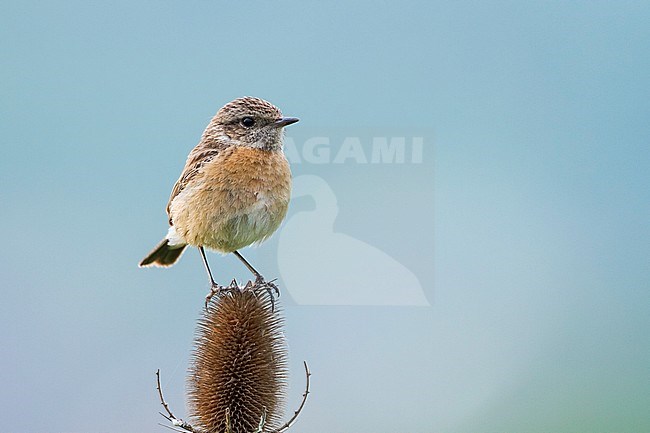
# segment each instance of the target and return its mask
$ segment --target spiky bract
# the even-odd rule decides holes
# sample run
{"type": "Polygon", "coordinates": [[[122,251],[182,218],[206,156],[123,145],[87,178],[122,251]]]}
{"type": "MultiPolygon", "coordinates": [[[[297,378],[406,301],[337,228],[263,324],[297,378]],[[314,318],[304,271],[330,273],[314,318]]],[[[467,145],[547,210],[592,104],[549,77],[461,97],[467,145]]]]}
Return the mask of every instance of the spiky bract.
{"type": "Polygon", "coordinates": [[[282,332],[283,320],[276,304],[274,312],[266,290],[256,285],[244,289],[236,288],[227,293],[213,298],[199,323],[188,383],[188,395],[190,411],[195,427],[207,433],[227,433],[226,413],[229,412],[230,433],[250,433],[256,431],[265,409],[267,414],[265,431],[269,431],[280,424],[287,380],[287,359],[286,346],[282,332]]]}

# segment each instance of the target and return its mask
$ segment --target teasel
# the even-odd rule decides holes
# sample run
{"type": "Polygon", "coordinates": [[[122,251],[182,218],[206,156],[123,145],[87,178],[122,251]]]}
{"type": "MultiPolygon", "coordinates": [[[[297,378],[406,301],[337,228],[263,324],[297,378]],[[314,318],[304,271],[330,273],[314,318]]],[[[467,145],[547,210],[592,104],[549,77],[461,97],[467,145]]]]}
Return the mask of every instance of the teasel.
{"type": "Polygon", "coordinates": [[[273,302],[267,287],[249,284],[242,289],[233,282],[226,292],[210,300],[199,322],[188,376],[188,399],[191,421],[195,431],[210,433],[248,433],[258,431],[272,431],[280,425],[287,386],[287,346],[282,332],[283,320],[280,309],[273,302]]]}

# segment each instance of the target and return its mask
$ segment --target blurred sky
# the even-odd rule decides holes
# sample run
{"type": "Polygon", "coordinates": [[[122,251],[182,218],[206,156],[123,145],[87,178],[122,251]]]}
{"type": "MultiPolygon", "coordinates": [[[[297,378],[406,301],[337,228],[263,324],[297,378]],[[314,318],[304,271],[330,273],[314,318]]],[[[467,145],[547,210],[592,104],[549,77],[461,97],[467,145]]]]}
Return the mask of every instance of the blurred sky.
{"type": "MultiPolygon", "coordinates": [[[[260,248],[241,251],[268,276],[279,276],[292,366],[288,412],[298,405],[304,381],[300,363],[306,358],[313,372],[312,395],[294,431],[313,432],[650,432],[650,227],[650,3],[621,1],[397,2],[109,1],[2,1],[0,17],[0,210],[2,217],[0,332],[0,432],[161,432],[154,372],[160,367],[168,400],[177,415],[184,415],[185,375],[197,318],[208,286],[198,253],[193,249],[172,269],[137,269],[137,263],[166,232],[166,200],[188,154],[216,109],[237,96],[252,95],[268,99],[301,121],[286,130],[299,156],[310,137],[327,137],[332,157],[322,163],[293,160],[294,175],[320,184],[319,194],[297,196],[282,231],[260,248]],[[404,137],[409,147],[415,137],[423,137],[422,160],[374,164],[351,158],[333,161],[346,137],[357,137],[369,160],[376,137],[404,137]],[[423,294],[429,306],[398,306],[390,296],[416,286],[412,304],[423,294]],[[404,274],[402,286],[389,277],[404,274]]],[[[235,258],[208,256],[221,280],[248,276],[235,258]]]]}

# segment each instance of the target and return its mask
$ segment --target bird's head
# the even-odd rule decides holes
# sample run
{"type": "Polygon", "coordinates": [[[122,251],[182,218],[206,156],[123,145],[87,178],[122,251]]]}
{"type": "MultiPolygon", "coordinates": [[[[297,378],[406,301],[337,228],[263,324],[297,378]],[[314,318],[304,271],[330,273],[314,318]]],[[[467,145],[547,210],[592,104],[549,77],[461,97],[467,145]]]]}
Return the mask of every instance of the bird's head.
{"type": "Polygon", "coordinates": [[[206,134],[215,139],[227,141],[234,145],[273,150],[281,148],[284,127],[298,121],[298,118],[283,117],[281,111],[271,103],[255,97],[244,97],[233,100],[221,108],[217,113],[206,130],[206,134]]]}

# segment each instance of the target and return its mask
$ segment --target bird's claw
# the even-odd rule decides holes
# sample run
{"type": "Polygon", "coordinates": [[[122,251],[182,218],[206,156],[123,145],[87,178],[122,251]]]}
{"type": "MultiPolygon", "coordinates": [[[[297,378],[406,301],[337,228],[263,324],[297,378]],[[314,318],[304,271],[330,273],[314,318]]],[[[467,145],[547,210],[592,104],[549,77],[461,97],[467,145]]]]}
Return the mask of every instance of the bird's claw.
{"type": "Polygon", "coordinates": [[[255,285],[259,287],[264,287],[268,292],[272,289],[275,293],[276,297],[280,297],[280,292],[278,286],[273,283],[277,280],[275,279],[267,282],[263,276],[261,275],[256,275],[255,285]]]}
{"type": "Polygon", "coordinates": [[[240,290],[244,291],[253,289],[254,288],[264,289],[268,294],[271,304],[271,311],[274,312],[275,298],[280,296],[280,292],[278,287],[274,282],[277,280],[266,281],[263,276],[257,274],[255,281],[256,282],[248,281],[244,287],[240,288],[236,280],[234,278],[229,286],[223,286],[215,282],[211,284],[210,292],[205,296],[205,305],[206,311],[211,300],[215,295],[220,296],[223,294],[236,290],[240,290]]]}
{"type": "Polygon", "coordinates": [[[236,283],[234,279],[230,286],[222,286],[216,283],[211,284],[210,292],[206,295],[205,300],[205,309],[207,310],[212,297],[216,295],[219,296],[232,290],[232,285],[236,283]]]}
{"type": "MultiPolygon", "coordinates": [[[[256,287],[265,289],[269,297],[271,304],[271,311],[274,312],[275,298],[280,296],[280,291],[276,284],[274,284],[274,280],[270,281],[266,281],[262,275],[257,275],[254,285],[256,287]],[[275,296],[273,295],[275,291],[275,296]]],[[[249,286],[253,284],[249,281],[246,287],[251,287],[249,286]]]]}

